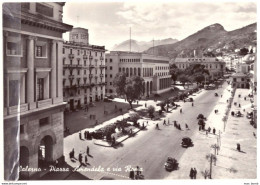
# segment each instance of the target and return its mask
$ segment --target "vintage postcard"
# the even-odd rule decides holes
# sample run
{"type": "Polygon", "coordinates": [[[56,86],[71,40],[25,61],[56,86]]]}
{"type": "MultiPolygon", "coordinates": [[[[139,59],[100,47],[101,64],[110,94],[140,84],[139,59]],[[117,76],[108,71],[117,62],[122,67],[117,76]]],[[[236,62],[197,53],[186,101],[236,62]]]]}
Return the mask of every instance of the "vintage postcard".
{"type": "Polygon", "coordinates": [[[47,180],[196,180],[203,183],[209,179],[251,179],[240,184],[257,184],[257,1],[222,1],[218,2],[204,1],[105,1],[27,2],[2,2],[3,113],[3,182],[18,180],[24,182],[47,180]]]}

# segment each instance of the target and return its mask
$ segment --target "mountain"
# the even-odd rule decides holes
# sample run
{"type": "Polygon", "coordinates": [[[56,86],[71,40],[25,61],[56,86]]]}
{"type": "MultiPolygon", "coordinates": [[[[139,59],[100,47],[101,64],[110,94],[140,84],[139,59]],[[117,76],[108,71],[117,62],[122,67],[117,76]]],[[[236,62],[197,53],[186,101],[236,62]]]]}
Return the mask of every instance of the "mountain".
{"type": "Polygon", "coordinates": [[[213,54],[217,54],[226,51],[233,51],[238,48],[241,48],[246,46],[251,45],[255,42],[256,38],[256,23],[248,25],[242,28],[231,31],[226,31],[222,25],[218,24],[214,24],[206,27],[191,35],[184,39],[173,44],[169,44],[157,46],[148,49],[143,53],[156,54],[162,56],[167,56],[171,58],[181,57],[181,56],[185,57],[194,56],[194,49],[196,52],[196,56],[201,56],[208,52],[212,52],[213,54]]]}
{"type": "MultiPolygon", "coordinates": [[[[157,40],[147,41],[149,42],[144,41],[140,41],[132,40],[131,38],[131,51],[138,52],[142,52],[150,48],[151,47],[153,47],[153,42],[154,44],[154,46],[169,44],[172,44],[177,42],[178,40],[170,38],[166,38],[168,39],[157,40]]],[[[127,40],[119,44],[114,46],[112,50],[113,51],[129,51],[130,49],[130,40],[127,40]]]]}

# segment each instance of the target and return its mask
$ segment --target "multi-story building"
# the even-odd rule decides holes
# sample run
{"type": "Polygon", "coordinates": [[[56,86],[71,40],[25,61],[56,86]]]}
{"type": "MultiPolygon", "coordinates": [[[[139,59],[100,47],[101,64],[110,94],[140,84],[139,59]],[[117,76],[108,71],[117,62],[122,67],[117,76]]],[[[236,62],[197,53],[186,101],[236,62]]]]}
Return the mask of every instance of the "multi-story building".
{"type": "Polygon", "coordinates": [[[207,70],[209,71],[209,75],[212,80],[216,79],[224,75],[224,74],[226,70],[226,63],[223,61],[216,58],[206,57],[200,58],[194,57],[196,58],[179,58],[173,59],[169,62],[172,64],[173,63],[180,69],[184,70],[191,65],[198,64],[204,65],[207,70]]]}
{"type": "Polygon", "coordinates": [[[70,37],[69,41],[64,42],[62,54],[63,54],[63,93],[64,101],[68,102],[67,107],[68,110],[73,110],[82,108],[85,105],[94,101],[103,100],[105,93],[105,47],[101,46],[89,45],[89,39],[88,30],[83,28],[74,28],[70,33],[70,37]]]}
{"type": "Polygon", "coordinates": [[[126,73],[127,77],[136,76],[141,76],[144,80],[143,87],[144,85],[144,96],[148,96],[151,94],[159,94],[164,92],[170,90],[171,82],[171,76],[169,73],[169,58],[165,57],[150,55],[137,52],[112,51],[106,55],[106,95],[116,95],[115,89],[113,83],[114,78],[118,72],[122,72],[126,73]]]}
{"type": "Polygon", "coordinates": [[[63,101],[62,86],[62,49],[63,45],[62,34],[72,29],[72,26],[63,23],[62,18],[63,7],[65,3],[59,2],[55,3],[50,2],[46,3],[30,2],[32,3],[7,3],[3,4],[3,46],[4,80],[4,178],[7,180],[13,180],[18,179],[19,172],[18,168],[22,169],[20,172],[20,179],[29,178],[40,173],[38,171],[43,172],[46,165],[56,160],[62,160],[63,156],[63,111],[66,105],[63,101]]]}

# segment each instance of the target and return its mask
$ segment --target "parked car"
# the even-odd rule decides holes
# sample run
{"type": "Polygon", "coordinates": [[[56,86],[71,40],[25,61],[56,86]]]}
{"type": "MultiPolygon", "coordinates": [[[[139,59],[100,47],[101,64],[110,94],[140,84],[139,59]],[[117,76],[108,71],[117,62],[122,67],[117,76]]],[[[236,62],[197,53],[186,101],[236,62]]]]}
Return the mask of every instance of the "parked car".
{"type": "Polygon", "coordinates": [[[181,142],[182,147],[189,148],[187,147],[193,146],[193,144],[192,140],[188,137],[184,137],[183,139],[182,137],[182,144],[181,142]]]}
{"type": "Polygon", "coordinates": [[[112,102],[112,99],[111,99],[107,97],[105,97],[104,100],[104,102],[112,102]]]}
{"type": "Polygon", "coordinates": [[[167,171],[171,171],[178,168],[178,163],[176,159],[171,157],[168,157],[164,165],[164,166],[167,171]]]}
{"type": "Polygon", "coordinates": [[[186,101],[189,102],[193,102],[194,101],[193,98],[187,98],[186,101]]]}

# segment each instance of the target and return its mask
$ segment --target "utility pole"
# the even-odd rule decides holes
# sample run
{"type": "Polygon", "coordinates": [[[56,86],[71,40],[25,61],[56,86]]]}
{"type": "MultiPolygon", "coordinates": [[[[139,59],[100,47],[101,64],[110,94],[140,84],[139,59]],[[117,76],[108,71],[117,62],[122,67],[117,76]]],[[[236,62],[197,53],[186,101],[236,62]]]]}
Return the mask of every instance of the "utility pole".
{"type": "Polygon", "coordinates": [[[212,154],[210,154],[210,171],[209,178],[212,179],[212,154]]]}
{"type": "Polygon", "coordinates": [[[131,51],[131,26],[130,28],[130,53],[131,51]]]}

